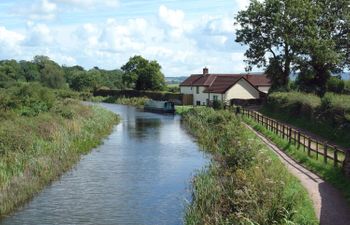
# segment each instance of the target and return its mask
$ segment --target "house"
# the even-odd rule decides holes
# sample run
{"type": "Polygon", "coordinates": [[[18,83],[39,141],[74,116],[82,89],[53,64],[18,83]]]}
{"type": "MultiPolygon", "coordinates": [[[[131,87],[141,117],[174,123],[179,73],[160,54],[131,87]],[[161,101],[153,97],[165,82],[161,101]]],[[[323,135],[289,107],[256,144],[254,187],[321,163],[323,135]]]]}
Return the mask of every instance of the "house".
{"type": "Polygon", "coordinates": [[[208,68],[203,68],[203,74],[194,74],[190,76],[180,84],[180,92],[184,94],[193,94],[193,105],[206,105],[215,100],[219,100],[226,103],[230,103],[233,100],[245,100],[258,99],[267,94],[271,86],[271,81],[266,75],[262,74],[210,74],[208,68]]]}

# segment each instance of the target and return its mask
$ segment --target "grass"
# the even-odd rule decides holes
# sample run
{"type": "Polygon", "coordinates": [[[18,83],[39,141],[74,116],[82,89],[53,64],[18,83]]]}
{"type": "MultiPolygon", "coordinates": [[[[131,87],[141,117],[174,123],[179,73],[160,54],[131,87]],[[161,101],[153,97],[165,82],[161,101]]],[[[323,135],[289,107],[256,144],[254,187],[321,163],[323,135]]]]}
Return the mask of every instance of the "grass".
{"type": "Polygon", "coordinates": [[[350,90],[350,80],[346,80],[344,81],[345,85],[345,88],[348,90],[350,90]]]}
{"type": "Polygon", "coordinates": [[[273,110],[268,106],[264,106],[259,112],[267,116],[294,126],[308,131],[313,133],[327,140],[330,140],[336,144],[340,146],[346,147],[350,147],[350,132],[346,129],[335,128],[328,122],[324,122],[321,120],[311,120],[302,116],[292,116],[288,113],[283,113],[279,111],[273,110]]]}
{"type": "Polygon", "coordinates": [[[315,95],[298,92],[276,92],[269,95],[267,103],[260,112],[268,116],[314,133],[343,147],[350,147],[350,95],[344,95],[331,93],[327,93],[321,98],[315,95]]]}
{"type": "Polygon", "coordinates": [[[0,216],[5,216],[27,201],[44,187],[69,169],[79,160],[81,155],[87,153],[101,142],[102,138],[109,134],[112,128],[119,120],[116,115],[101,108],[82,105],[78,102],[70,100],[56,102],[54,107],[48,111],[39,113],[37,116],[23,116],[13,111],[1,111],[0,116],[0,185],[0,216]]]}
{"type": "Polygon", "coordinates": [[[133,97],[129,98],[123,97],[109,97],[105,99],[104,98],[104,102],[117,104],[128,105],[139,107],[143,107],[145,103],[150,99],[146,97],[133,97]]]}
{"type": "Polygon", "coordinates": [[[176,112],[176,114],[181,115],[185,114],[186,113],[191,109],[194,107],[192,106],[175,106],[176,112]]]}
{"type": "Polygon", "coordinates": [[[313,224],[318,224],[311,201],[308,196],[306,191],[295,177],[290,174],[275,154],[271,152],[253,132],[248,129],[241,123],[241,119],[228,111],[215,111],[211,109],[197,107],[183,114],[183,119],[190,132],[196,136],[200,145],[213,156],[210,166],[199,173],[195,178],[193,184],[193,200],[188,207],[185,218],[185,224],[313,224]]]}
{"type": "Polygon", "coordinates": [[[279,148],[283,150],[290,156],[302,165],[304,166],[321,177],[326,181],[332,184],[341,191],[344,195],[347,201],[350,203],[350,180],[345,177],[340,168],[334,168],[332,163],[324,164],[323,162],[323,158],[321,157],[317,160],[315,156],[309,158],[306,153],[300,149],[296,148],[298,147],[292,143],[289,143],[288,140],[282,138],[273,132],[249,118],[243,117],[245,122],[250,125],[256,130],[263,134],[279,147],[279,148]]]}

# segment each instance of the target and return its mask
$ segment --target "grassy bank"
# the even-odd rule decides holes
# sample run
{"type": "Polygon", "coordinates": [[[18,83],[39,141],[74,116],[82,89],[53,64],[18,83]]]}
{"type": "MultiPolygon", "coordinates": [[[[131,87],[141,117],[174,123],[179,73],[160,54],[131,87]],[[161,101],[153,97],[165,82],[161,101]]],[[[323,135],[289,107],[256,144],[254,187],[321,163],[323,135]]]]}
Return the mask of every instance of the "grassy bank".
{"type": "Polygon", "coordinates": [[[207,151],[213,155],[213,159],[211,165],[196,176],[193,185],[193,201],[188,208],[185,219],[186,224],[314,224],[318,224],[311,201],[306,192],[297,179],[291,175],[275,155],[249,130],[241,123],[241,119],[226,111],[217,111],[207,108],[194,108],[183,115],[184,122],[189,129],[197,138],[200,145],[207,151]]]}
{"type": "Polygon", "coordinates": [[[129,105],[139,107],[143,107],[144,105],[149,99],[145,97],[133,97],[129,98],[123,97],[112,97],[112,96],[104,99],[103,102],[110,103],[126,105],[129,105]]]}
{"type": "Polygon", "coordinates": [[[260,112],[268,116],[306,130],[318,135],[339,145],[345,147],[350,147],[350,95],[343,95],[327,93],[323,98],[310,94],[295,92],[276,92],[269,95],[267,103],[260,112]]]}
{"type": "Polygon", "coordinates": [[[6,215],[25,202],[38,192],[46,185],[71,168],[79,160],[81,155],[87,153],[101,142],[102,138],[111,132],[113,125],[117,123],[118,119],[116,115],[101,108],[81,105],[78,101],[60,99],[49,90],[32,84],[5,90],[0,90],[0,103],[1,107],[0,114],[0,216],[6,215]]]}
{"type": "Polygon", "coordinates": [[[350,204],[350,180],[345,177],[340,168],[334,168],[332,163],[324,164],[323,157],[316,158],[314,153],[310,158],[302,149],[298,149],[297,146],[285,139],[283,139],[279,136],[265,127],[249,118],[243,117],[244,121],[258,131],[268,138],[280,148],[286,152],[290,156],[298,162],[313,172],[317,174],[325,180],[332,184],[345,194],[344,195],[350,204]]]}

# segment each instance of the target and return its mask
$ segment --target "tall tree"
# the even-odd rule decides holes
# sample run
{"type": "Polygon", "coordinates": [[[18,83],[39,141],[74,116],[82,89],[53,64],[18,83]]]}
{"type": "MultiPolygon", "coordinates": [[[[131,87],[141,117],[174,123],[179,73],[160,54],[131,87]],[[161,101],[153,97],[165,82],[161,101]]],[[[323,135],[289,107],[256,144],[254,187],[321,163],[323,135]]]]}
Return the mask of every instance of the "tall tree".
{"type": "Polygon", "coordinates": [[[154,61],[149,61],[140,56],[135,56],[130,58],[128,62],[120,68],[123,70],[124,74],[122,79],[126,87],[133,88],[140,90],[163,90],[165,86],[165,81],[164,76],[161,71],[161,67],[158,62],[154,61]]]}
{"type": "Polygon", "coordinates": [[[291,64],[294,57],[294,53],[291,47],[294,33],[295,13],[294,7],[297,7],[297,0],[288,0],[284,1],[278,0],[266,0],[263,2],[256,0],[252,0],[247,10],[241,11],[238,14],[236,18],[237,23],[240,27],[236,33],[236,41],[249,47],[245,54],[250,70],[252,66],[267,67],[267,71],[272,79],[274,87],[285,87],[288,85],[289,75],[291,71],[291,64]]]}
{"type": "Polygon", "coordinates": [[[332,73],[336,73],[341,72],[344,68],[349,67],[350,59],[350,46],[349,42],[350,34],[350,0],[339,0],[335,1],[331,0],[310,0],[315,17],[311,24],[309,23],[306,31],[300,34],[301,39],[300,46],[298,50],[298,61],[300,72],[298,79],[302,90],[311,91],[315,92],[320,95],[324,94],[326,90],[326,85],[332,73]]]}

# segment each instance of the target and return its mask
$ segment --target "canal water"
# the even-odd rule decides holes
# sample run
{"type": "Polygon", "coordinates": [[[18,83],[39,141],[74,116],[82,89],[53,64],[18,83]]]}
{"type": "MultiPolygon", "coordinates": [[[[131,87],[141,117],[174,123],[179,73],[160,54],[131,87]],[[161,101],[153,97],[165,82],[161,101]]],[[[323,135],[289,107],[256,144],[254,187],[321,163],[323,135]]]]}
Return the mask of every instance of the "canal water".
{"type": "Polygon", "coordinates": [[[31,224],[35,225],[48,224],[97,224],[101,225],[108,224],[148,224],[152,225],[161,224],[182,224],[186,203],[191,197],[190,183],[195,172],[205,166],[208,160],[199,150],[193,139],[182,127],[178,116],[164,115],[143,112],[129,106],[106,104],[100,104],[104,107],[122,116],[122,122],[114,128],[113,132],[104,142],[101,146],[95,149],[89,154],[83,157],[73,170],[62,176],[60,180],[52,184],[45,189],[30,202],[13,214],[0,222],[1,225],[14,225],[31,224]]]}

